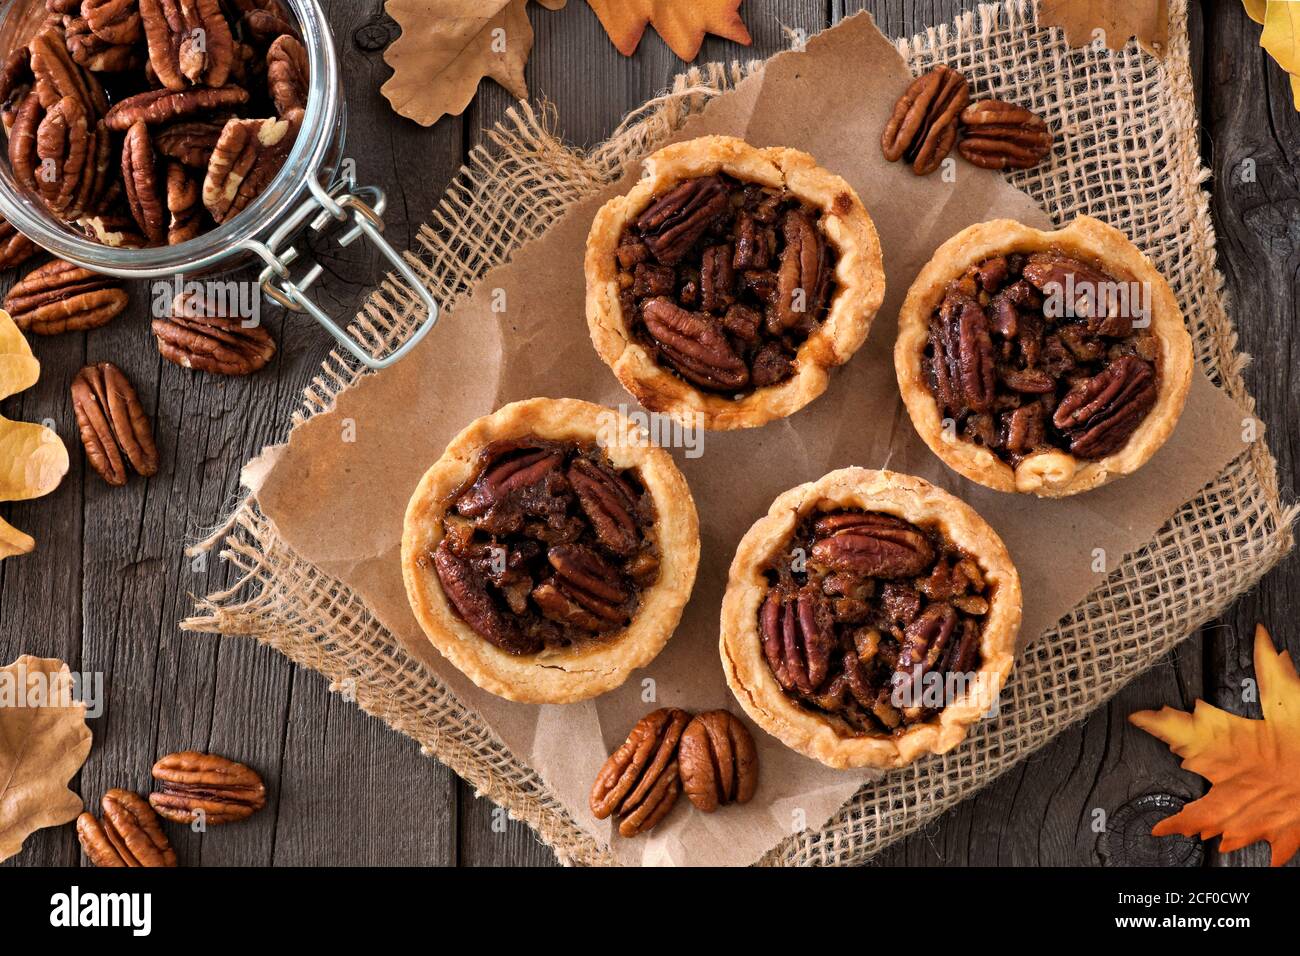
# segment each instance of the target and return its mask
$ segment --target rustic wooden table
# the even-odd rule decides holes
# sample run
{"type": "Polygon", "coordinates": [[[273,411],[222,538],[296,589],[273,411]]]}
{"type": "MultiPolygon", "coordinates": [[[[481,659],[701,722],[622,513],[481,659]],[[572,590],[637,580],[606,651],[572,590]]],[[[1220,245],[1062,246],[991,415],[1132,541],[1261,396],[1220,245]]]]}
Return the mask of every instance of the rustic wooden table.
{"type": "MultiPolygon", "coordinates": [[[[147,330],[150,296],[143,286],[133,290],[132,311],[101,331],[36,342],[44,369],[40,385],[9,402],[5,414],[30,421],[51,417],[74,450],[72,472],[52,497],[10,507],[7,517],[40,541],[36,554],[0,563],[0,662],[24,653],[63,658],[76,670],[103,671],[107,698],[90,758],[73,786],[93,804],[109,786],[147,787],[149,765],[160,754],[191,747],[236,756],[262,770],[273,793],[267,810],[210,838],[182,832],[176,846],[186,865],[501,864],[554,865],[552,852],[407,739],[328,691],[324,680],[250,640],[183,635],[176,623],[192,611],[191,597],[222,587],[231,573],[218,559],[197,567],[182,550],[222,515],[238,490],[240,466],[266,444],[284,439],[289,416],[330,346],[325,333],[307,321],[272,313],[269,323],[282,348],[272,366],[247,381],[192,374],[159,359],[147,330]],[[67,398],[68,381],[83,364],[104,358],[123,366],[155,418],[163,465],[156,477],[111,490],[84,467],[67,398]]],[[[1300,558],[1291,558],[1232,609],[1091,717],[925,830],[881,854],[879,864],[1093,864],[1099,861],[1092,809],[1115,810],[1146,793],[1198,797],[1203,787],[1161,744],[1126,724],[1131,711],[1166,704],[1187,708],[1197,696],[1239,711],[1241,680],[1251,672],[1249,634],[1260,619],[1300,658],[1300,629],[1292,613],[1300,582],[1300,558]]],[[[1282,473],[1284,495],[1294,496],[1300,378],[1289,373],[1300,358],[1300,123],[1281,73],[1258,47],[1259,31],[1235,0],[1192,5],[1192,51],[1220,257],[1244,351],[1259,357],[1246,373],[1282,473]],[[1255,160],[1255,182],[1230,175],[1246,158],[1255,160]]],[[[389,192],[388,235],[401,247],[408,242],[462,162],[511,103],[508,93],[488,82],[464,115],[424,129],[393,114],[377,90],[389,74],[381,52],[397,33],[378,0],[324,0],[345,71],[352,154],[363,179],[389,192]]],[[[682,65],[653,34],[630,60],[614,51],[585,2],[573,0],[558,14],[530,4],[537,40],[527,72],[531,93],[556,104],[562,135],[579,145],[599,142],[629,110],[665,88],[682,65]]],[[[975,0],[748,0],[741,9],[756,43],[750,50],[710,38],[700,60],[767,56],[790,45],[786,27],[812,33],[864,7],[888,35],[908,35],[975,6],[975,0]]],[[[375,260],[333,258],[325,292],[336,313],[350,314],[379,267],[375,260]]],[[[10,865],[76,865],[81,860],[73,829],[67,826],[38,832],[10,865]]],[[[1264,865],[1268,847],[1259,845],[1223,857],[1206,847],[1207,865],[1264,865]]]]}

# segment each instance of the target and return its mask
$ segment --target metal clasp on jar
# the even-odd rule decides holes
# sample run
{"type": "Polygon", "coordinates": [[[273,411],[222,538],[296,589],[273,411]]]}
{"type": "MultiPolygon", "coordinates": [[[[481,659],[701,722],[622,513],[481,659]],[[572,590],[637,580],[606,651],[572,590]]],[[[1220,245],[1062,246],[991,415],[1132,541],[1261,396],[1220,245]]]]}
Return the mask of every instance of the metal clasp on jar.
{"type": "Polygon", "coordinates": [[[439,306],[405,260],[382,236],[387,197],[379,187],[358,187],[351,176],[346,176],[327,190],[312,176],[307,180],[312,196],[304,201],[264,241],[248,238],[239,245],[260,257],[266,264],[259,277],[263,293],[285,309],[310,315],[362,364],[375,370],[389,367],[407,355],[432,329],[439,317],[439,306]],[[315,262],[301,279],[292,280],[290,266],[300,257],[295,246],[286,245],[310,219],[310,229],[319,234],[334,224],[347,222],[350,217],[353,226],[336,239],[344,248],[363,235],[375,245],[409,286],[426,310],[426,319],[398,349],[380,359],[375,357],[305,294],[324,270],[315,262]]]}

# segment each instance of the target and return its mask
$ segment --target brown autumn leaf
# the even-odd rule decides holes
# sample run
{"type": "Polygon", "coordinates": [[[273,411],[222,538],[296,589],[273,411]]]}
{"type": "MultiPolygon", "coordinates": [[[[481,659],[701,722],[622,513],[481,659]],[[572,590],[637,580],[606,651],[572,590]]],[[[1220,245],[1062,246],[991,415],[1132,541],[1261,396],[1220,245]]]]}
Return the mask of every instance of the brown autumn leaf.
{"type": "MultiPolygon", "coordinates": [[[[395,73],[380,89],[396,112],[428,127],[445,115],[459,115],[471,101],[482,79],[490,76],[520,100],[529,97],[523,71],[533,44],[533,31],[527,15],[527,0],[387,0],[385,10],[401,26],[401,35],[385,50],[384,59],[395,73]]],[[[555,11],[564,6],[565,0],[538,0],[543,6],[555,11]]]]}
{"type": "Polygon", "coordinates": [[[687,62],[692,61],[698,53],[706,33],[718,35],[744,45],[752,44],[752,39],[738,12],[742,0],[630,0],[588,0],[614,45],[626,57],[634,53],[647,26],[653,27],[677,56],[687,62]]]}
{"type": "Polygon", "coordinates": [[[70,822],[82,811],[82,800],[66,786],[87,758],[93,737],[85,722],[85,704],[71,699],[73,681],[66,664],[56,659],[43,659],[25,655],[0,670],[0,862],[18,853],[25,839],[35,830],[70,822]]]}
{"type": "Polygon", "coordinates": [[[1158,57],[1163,56],[1168,42],[1168,19],[1167,0],[1041,0],[1038,6],[1037,21],[1040,26],[1054,26],[1063,29],[1068,44],[1077,48],[1099,41],[1111,50],[1120,50],[1131,37],[1136,37],[1142,48],[1158,57]]]}
{"type": "Polygon", "coordinates": [[[1154,836],[1178,834],[1206,839],[1219,835],[1221,852],[1229,852],[1263,839],[1271,844],[1271,865],[1282,866],[1300,849],[1300,677],[1286,651],[1277,652],[1262,624],[1256,628],[1254,663],[1263,720],[1239,717],[1197,699],[1191,714],[1168,707],[1130,714],[1130,722],[1165,742],[1182,759],[1182,767],[1211,781],[1210,791],[1175,814],[1159,822],[1151,831],[1154,836]]]}

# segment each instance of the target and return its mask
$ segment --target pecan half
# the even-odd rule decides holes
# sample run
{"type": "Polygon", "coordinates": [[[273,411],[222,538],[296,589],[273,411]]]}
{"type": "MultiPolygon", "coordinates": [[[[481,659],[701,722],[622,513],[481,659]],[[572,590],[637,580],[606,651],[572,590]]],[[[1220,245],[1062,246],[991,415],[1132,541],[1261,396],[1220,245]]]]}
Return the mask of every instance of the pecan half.
{"type": "Polygon", "coordinates": [[[1125,355],[1117,359],[1100,373],[1077,384],[1060,403],[1053,417],[1053,425],[1070,435],[1070,452],[1079,458],[1102,458],[1120,449],[1137,428],[1155,402],[1157,391],[1155,369],[1152,364],[1132,355],[1125,355]]]}
{"type": "Polygon", "coordinates": [[[714,220],[728,208],[728,193],[720,178],[715,175],[682,182],[662,196],[640,215],[636,222],[648,247],[657,260],[664,265],[674,265],[681,260],[714,220]]]}
{"type": "Polygon", "coordinates": [[[151,328],[158,342],[160,354],[169,361],[186,368],[224,375],[248,375],[261,369],[271,361],[276,351],[276,344],[268,331],[260,325],[247,325],[242,317],[229,315],[230,307],[207,301],[201,296],[183,293],[174,300],[169,317],[153,320],[151,328]]]}
{"type": "Polygon", "coordinates": [[[543,647],[541,639],[523,632],[517,625],[514,618],[506,615],[497,607],[481,578],[469,563],[456,555],[451,549],[449,542],[445,538],[433,553],[434,568],[444,591],[456,611],[475,633],[508,653],[520,655],[536,653],[543,647]]]}
{"type": "Polygon", "coordinates": [[[187,824],[201,819],[211,826],[243,820],[265,806],[266,792],[262,779],[255,771],[243,764],[218,755],[186,750],[163,757],[154,764],[151,774],[161,787],[149,795],[149,803],[159,815],[173,822],[187,824]]]}
{"type": "Polygon", "coordinates": [[[936,391],[947,413],[958,414],[964,411],[984,412],[990,409],[995,395],[996,369],[988,319],[979,302],[961,293],[953,292],[946,297],[931,327],[931,340],[934,352],[931,367],[936,391]]]}
{"type": "Polygon", "coordinates": [[[133,47],[128,44],[116,44],[108,41],[93,32],[89,23],[84,17],[65,17],[63,25],[66,45],[71,58],[77,64],[93,72],[119,72],[138,66],[139,60],[133,47]]]}
{"type": "Polygon", "coordinates": [[[466,517],[476,518],[484,515],[493,507],[514,493],[539,483],[562,462],[564,455],[558,449],[538,446],[525,440],[507,439],[488,444],[480,454],[484,465],[477,479],[456,501],[456,512],[466,517]]]}
{"type": "Polygon", "coordinates": [[[235,119],[229,120],[223,130],[209,164],[203,187],[203,202],[216,221],[222,223],[242,211],[269,184],[285,161],[297,132],[297,123],[291,120],[257,119],[235,119]]]}
{"type": "Polygon", "coordinates": [[[227,85],[214,88],[205,87],[176,91],[166,89],[152,90],[125,98],[108,110],[104,120],[110,131],[123,132],[140,120],[151,126],[241,105],[249,100],[249,93],[240,86],[227,85]]]}
{"type": "Polygon", "coordinates": [[[100,275],[61,259],[56,259],[31,271],[11,288],[4,301],[4,306],[21,330],[39,335],[53,335],[68,331],[84,331],[105,325],[124,310],[128,302],[127,293],[118,280],[100,275]]]}
{"type": "Polygon", "coordinates": [[[105,792],[101,802],[102,822],[86,811],[78,817],[76,828],[80,843],[88,859],[97,867],[169,868],[178,866],[176,855],[161,827],[157,814],[143,798],[131,791],[115,788],[105,792]]]}
{"type": "Polygon", "coordinates": [[[246,36],[259,44],[265,45],[281,35],[297,35],[297,31],[292,22],[292,13],[278,0],[265,0],[260,7],[246,11],[240,21],[240,25],[246,36]]]}
{"type": "Polygon", "coordinates": [[[29,41],[30,66],[34,80],[34,87],[44,108],[48,110],[65,97],[72,96],[78,100],[87,116],[100,117],[108,111],[108,105],[103,88],[93,76],[73,61],[66,47],[62,29],[51,25],[29,41]]]}
{"type": "MultiPolygon", "coordinates": [[[[1055,319],[1082,318],[1088,332],[1094,335],[1118,337],[1130,335],[1134,330],[1129,297],[1112,294],[1116,282],[1095,267],[1074,258],[1053,252],[1039,252],[1029,255],[1024,268],[1024,278],[1046,296],[1055,296],[1062,314],[1048,316],[1055,319]]],[[[1045,308],[1051,308],[1051,303],[1045,303],[1045,308]]]]}
{"type": "Polygon", "coordinates": [[[204,210],[201,200],[201,190],[198,182],[180,163],[172,162],[167,165],[166,184],[166,198],[169,220],[167,235],[168,244],[175,245],[196,237],[202,230],[202,218],[204,210]]]}
{"type": "Polygon", "coordinates": [[[697,809],[708,813],[733,802],[743,804],[748,802],[756,792],[758,777],[757,751],[750,733],[740,720],[726,710],[714,710],[697,715],[684,729],[679,745],[678,756],[682,786],[688,798],[697,809]]]}
{"type": "Polygon", "coordinates": [[[282,119],[296,109],[306,108],[310,77],[308,56],[304,46],[295,37],[286,34],[278,37],[272,44],[267,53],[267,85],[278,114],[282,119]]]}
{"type": "Polygon", "coordinates": [[[128,205],[133,218],[147,239],[154,244],[162,243],[168,239],[169,216],[165,206],[165,198],[159,182],[157,158],[149,134],[148,126],[142,121],[138,121],[127,131],[124,141],[122,159],[122,173],[128,205]]]}
{"type": "MultiPolygon", "coordinates": [[[[46,112],[36,131],[34,166],[31,172],[38,193],[52,212],[65,219],[76,219],[98,202],[105,177],[110,145],[101,125],[93,124],[76,97],[63,97],[46,112]]],[[[16,129],[14,140],[25,134],[16,129]]],[[[25,128],[25,115],[18,125],[25,128]]]]}
{"type": "Polygon", "coordinates": [[[882,135],[882,152],[888,161],[906,160],[917,175],[926,175],[938,168],[953,146],[957,136],[958,118],[969,102],[969,91],[966,79],[962,74],[940,64],[913,81],[896,104],[882,135]]]}
{"type": "Polygon", "coordinates": [[[227,82],[234,57],[234,38],[217,0],[139,0],[140,14],[149,52],[149,60],[160,83],[169,90],[180,91],[191,85],[219,87],[227,82]]]}
{"type": "Polygon", "coordinates": [[[1052,135],[1046,123],[1030,110],[996,99],[986,99],[971,104],[962,111],[961,120],[964,125],[963,137],[957,147],[960,155],[974,165],[988,169],[1028,169],[1038,164],[1051,152],[1052,135]]]}
{"type": "Polygon", "coordinates": [[[608,758],[595,779],[589,798],[590,809],[597,819],[605,819],[616,813],[622,818],[618,830],[623,837],[631,837],[650,829],[666,816],[676,801],[680,788],[677,754],[678,744],[690,717],[687,712],[674,708],[663,708],[646,715],[634,727],[623,744],[608,758]]]}
{"type": "Polygon", "coordinates": [[[801,210],[791,210],[784,218],[782,229],[785,245],[777,272],[776,298],[767,314],[768,330],[775,335],[792,328],[810,329],[814,324],[828,292],[830,273],[826,244],[816,223],[811,216],[801,210]]]}
{"type": "Polygon", "coordinates": [[[834,571],[843,571],[862,576],[892,578],[916,575],[925,569],[934,558],[934,550],[924,534],[908,522],[892,516],[875,513],[842,513],[819,519],[814,526],[818,538],[811,550],[812,560],[834,571]]]}
{"type": "Polygon", "coordinates": [[[945,603],[930,604],[905,630],[903,643],[892,678],[896,704],[901,696],[904,706],[914,706],[920,680],[928,670],[932,669],[943,654],[958,624],[958,616],[953,607],[945,603]]]}
{"type": "Polygon", "coordinates": [[[34,80],[30,66],[30,52],[25,45],[10,52],[0,67],[0,118],[7,136],[12,130],[18,109],[31,90],[34,80]]]}
{"type": "Polygon", "coordinates": [[[72,404],[80,435],[90,466],[110,486],[126,485],[128,463],[140,476],[153,476],[158,470],[158,455],[150,422],[134,388],[123,372],[111,363],[104,362],[81,369],[71,384],[72,404]]]}
{"type": "Polygon", "coordinates": [[[624,479],[595,462],[581,457],[574,460],[567,471],[567,478],[578,497],[580,506],[587,517],[600,543],[617,555],[628,556],[635,552],[640,544],[636,518],[637,498],[624,479]]]}
{"type": "Polygon", "coordinates": [[[555,573],[553,578],[535,590],[533,596],[545,615],[553,619],[597,632],[609,631],[626,625],[630,618],[628,603],[632,593],[621,573],[592,550],[577,544],[564,544],[551,547],[546,556],[555,573]]]}
{"type": "Polygon", "coordinates": [[[190,120],[175,123],[158,130],[154,137],[154,146],[159,154],[197,170],[205,170],[222,132],[223,125],[201,120],[190,120]]]}
{"type": "Polygon", "coordinates": [[[778,681],[785,690],[811,694],[823,683],[829,672],[831,654],[834,648],[833,617],[827,602],[814,585],[805,585],[794,594],[779,588],[771,591],[760,611],[760,629],[765,657],[778,681]]]}
{"type": "Polygon", "coordinates": [[[28,239],[5,219],[0,216],[0,271],[14,268],[29,259],[38,251],[38,247],[28,239]]]}
{"type": "Polygon", "coordinates": [[[80,10],[94,34],[109,43],[117,45],[136,43],[143,34],[138,0],[82,0],[80,10]]]}
{"type": "Polygon", "coordinates": [[[740,389],[749,383],[750,371],[726,336],[708,315],[686,311],[664,296],[646,300],[642,306],[642,315],[646,328],[665,359],[683,377],[700,387],[723,391],[740,389]]]}

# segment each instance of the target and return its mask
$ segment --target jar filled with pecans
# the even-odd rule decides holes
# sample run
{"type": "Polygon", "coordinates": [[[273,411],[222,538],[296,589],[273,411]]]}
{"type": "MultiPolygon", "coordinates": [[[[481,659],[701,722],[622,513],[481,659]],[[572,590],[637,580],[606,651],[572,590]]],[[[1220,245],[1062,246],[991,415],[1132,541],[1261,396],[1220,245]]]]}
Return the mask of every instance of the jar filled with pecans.
{"type": "Polygon", "coordinates": [[[382,237],[385,194],[378,187],[360,186],[344,153],[346,122],[339,63],[331,33],[318,0],[0,0],[0,116],[8,144],[0,158],[0,215],[17,231],[54,255],[97,273],[125,278],[201,277],[260,263],[261,293],[284,308],[313,316],[362,364],[380,369],[402,358],[434,325],[438,307],[404,258],[382,237]],[[424,313],[418,330],[398,349],[375,356],[311,300],[306,292],[323,271],[319,263],[294,269],[310,232],[332,235],[342,246],[367,237],[412,290],[412,308],[424,313]]]}

